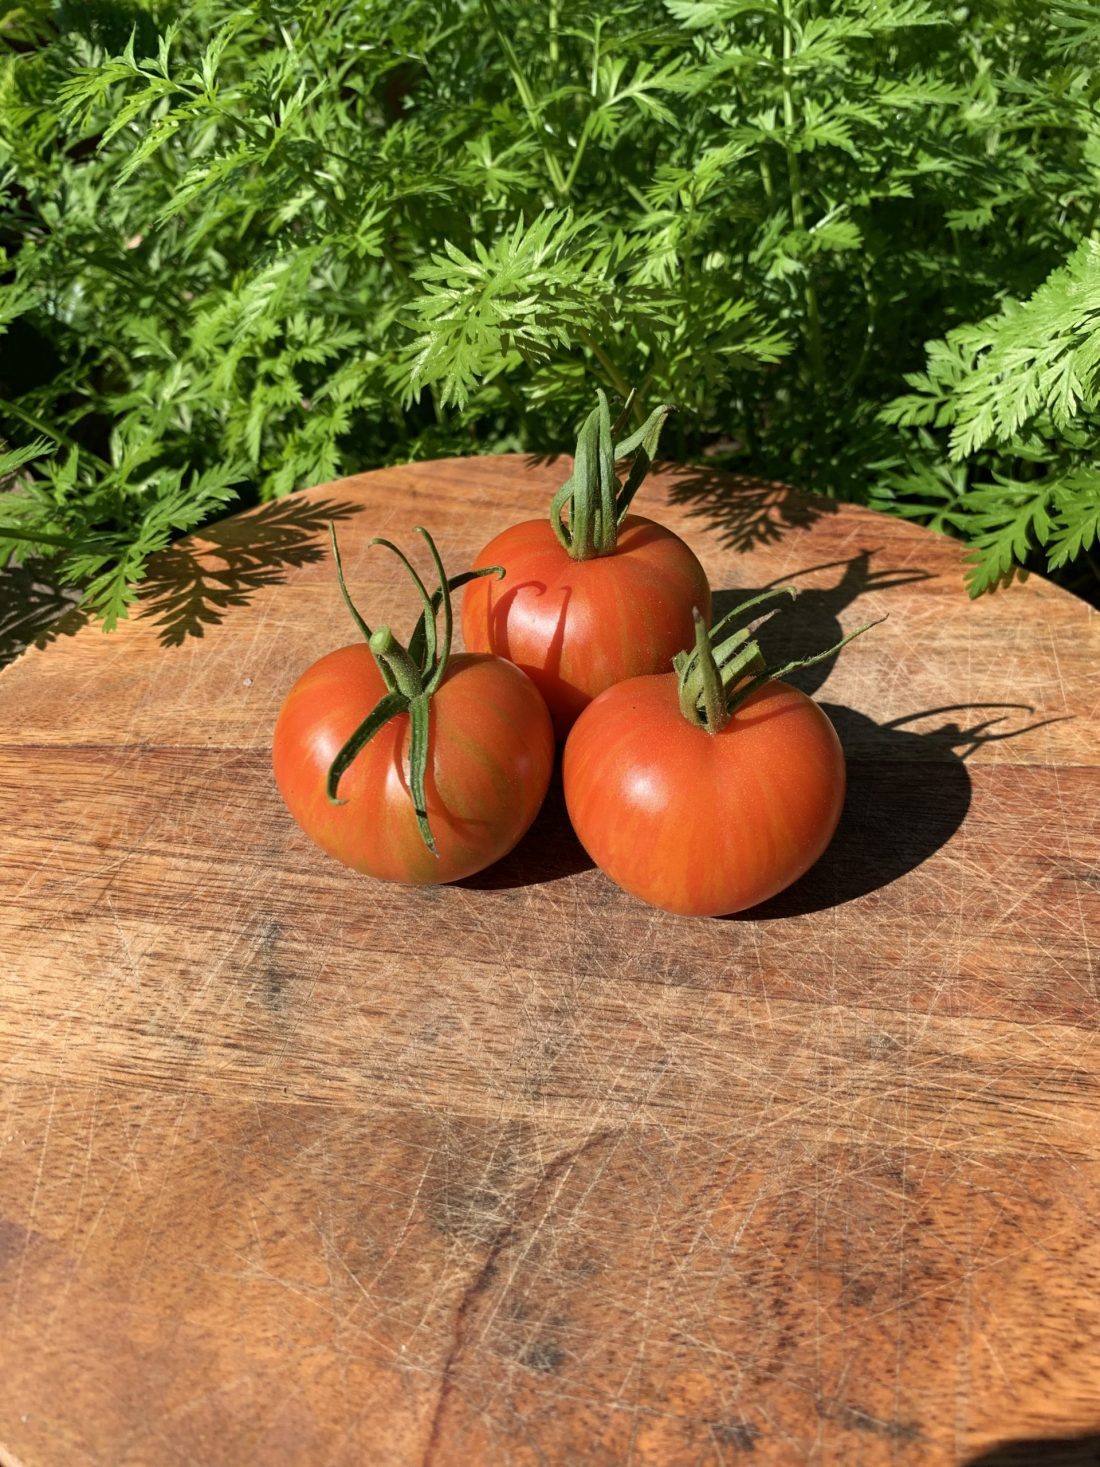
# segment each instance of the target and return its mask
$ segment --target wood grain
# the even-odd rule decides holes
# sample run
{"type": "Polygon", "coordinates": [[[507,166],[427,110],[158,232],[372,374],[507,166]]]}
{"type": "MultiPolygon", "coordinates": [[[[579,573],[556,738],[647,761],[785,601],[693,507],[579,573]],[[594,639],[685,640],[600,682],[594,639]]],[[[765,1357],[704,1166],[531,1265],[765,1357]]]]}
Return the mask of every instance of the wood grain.
{"type": "Polygon", "coordinates": [[[289,822],[269,776],[269,734],[286,687],[317,654],[350,639],[323,527],[336,515],[348,578],[366,615],[416,613],[392,559],[367,541],[428,524],[455,569],[509,521],[539,512],[565,467],[507,457],[410,466],[340,481],[218,526],[160,557],[141,614],[109,638],[73,619],[0,675],[0,1462],[136,1464],[454,1464],[965,1463],[999,1444],[1100,1432],[1100,1138],[1097,1036],[1100,929],[1100,632],[1088,607],[1039,580],[971,606],[961,588],[959,549],[944,538],[855,508],[813,504],[782,488],[685,471],[657,475],[638,503],[689,537],[722,593],[795,578],[806,592],[772,642],[779,653],[798,632],[818,645],[883,613],[889,620],[805,682],[832,713],[849,753],[850,795],[835,846],[801,884],[744,919],[698,923],[653,912],[615,890],[583,857],[554,792],[531,837],[501,867],[454,887],[417,891],[374,885],[327,861],[289,822]]]}

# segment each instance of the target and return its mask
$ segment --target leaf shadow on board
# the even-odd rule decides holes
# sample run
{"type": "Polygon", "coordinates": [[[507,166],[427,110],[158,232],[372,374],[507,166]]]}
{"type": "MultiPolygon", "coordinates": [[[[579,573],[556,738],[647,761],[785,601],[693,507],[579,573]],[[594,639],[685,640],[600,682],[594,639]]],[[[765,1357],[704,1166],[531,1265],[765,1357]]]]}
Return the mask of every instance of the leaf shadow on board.
{"type": "MultiPolygon", "coordinates": [[[[670,503],[685,507],[692,516],[706,519],[708,530],[716,534],[724,547],[739,552],[780,541],[789,530],[806,528],[822,517],[838,513],[839,502],[802,492],[781,481],[699,465],[656,460],[653,471],[667,484],[670,503]]],[[[572,468],[568,451],[529,452],[523,457],[527,468],[549,467],[561,460],[563,482],[572,468]]]]}
{"type": "Polygon", "coordinates": [[[459,887],[480,890],[501,890],[529,886],[559,879],[593,868],[594,864],[574,832],[566,811],[559,760],[555,766],[547,796],[533,824],[512,852],[481,872],[455,883],[459,887]]]}
{"type": "Polygon", "coordinates": [[[87,616],[74,603],[79,601],[79,590],[57,583],[51,563],[40,559],[30,559],[25,562],[0,568],[0,669],[12,661],[29,646],[44,647],[62,636],[73,635],[87,622],[87,616]]]}
{"type": "Polygon", "coordinates": [[[826,910],[883,888],[919,866],[949,841],[963,822],[971,803],[971,783],[965,761],[978,749],[990,743],[1017,738],[1057,720],[1047,719],[1014,728],[999,728],[1010,712],[1032,714],[1030,704],[950,705],[924,710],[882,724],[852,708],[821,702],[837,731],[847,760],[848,784],[844,807],[835,836],[822,857],[801,879],[769,901],[721,920],[773,920],[826,910]],[[930,728],[913,727],[954,714],[930,728]],[[981,713],[993,715],[967,720],[958,715],[981,713]]]}
{"type": "Polygon", "coordinates": [[[780,481],[693,465],[677,465],[667,467],[671,502],[688,508],[691,514],[706,518],[726,548],[740,552],[780,541],[789,530],[807,528],[821,518],[838,512],[839,504],[835,501],[804,493],[780,481]]]}
{"type": "Polygon", "coordinates": [[[153,619],[160,628],[159,638],[163,646],[179,646],[189,637],[202,637],[206,627],[219,624],[230,609],[247,605],[251,597],[263,588],[284,582],[288,571],[324,559],[329,552],[327,532],[330,520],[339,522],[361,512],[363,506],[353,503],[292,496],[265,504],[260,509],[210,525],[152,557],[139,594],[139,616],[153,619]]]}
{"type": "Polygon", "coordinates": [[[1100,1433],[1058,1439],[1016,1440],[1002,1444],[968,1460],[963,1467],[1100,1467],[1100,1433]]]}

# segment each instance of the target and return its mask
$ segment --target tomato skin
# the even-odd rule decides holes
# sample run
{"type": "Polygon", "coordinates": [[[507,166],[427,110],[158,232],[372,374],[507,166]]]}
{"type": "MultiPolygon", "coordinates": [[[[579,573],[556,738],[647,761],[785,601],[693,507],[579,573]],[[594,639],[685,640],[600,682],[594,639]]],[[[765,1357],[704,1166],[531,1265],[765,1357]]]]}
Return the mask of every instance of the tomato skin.
{"type": "Polygon", "coordinates": [[[547,792],[554,760],[554,737],[547,708],[530,680],[502,658],[454,654],[431,704],[426,790],[428,819],[440,854],[433,856],[420,836],[409,787],[410,719],[404,712],[385,724],[344,772],[338,788],[339,807],[329,802],[325,789],[329,767],[343,744],[387,690],[369,647],[363,642],[332,651],[309,667],[291,688],[278,717],[273,740],[273,768],[278,789],[298,825],[326,852],[358,871],[380,879],[409,884],[451,882],[476,873],[508,853],[531,825],[547,792]]]}
{"type": "Polygon", "coordinates": [[[802,692],[777,680],[763,685],[746,699],[723,729],[713,735],[687,721],[679,710],[676,675],[636,678],[609,689],[580,716],[567,741],[563,758],[563,781],[568,812],[577,835],[596,864],[622,888],[654,906],[682,915],[715,916],[738,912],[768,899],[795,881],[821,856],[836,829],[844,799],[846,772],[841,744],[825,712],[802,692]]]}
{"type": "Polygon", "coordinates": [[[563,739],[578,715],[594,697],[622,679],[668,670],[673,655],[694,643],[693,606],[710,622],[711,594],[704,570],[689,547],[671,531],[643,517],[627,515],[620,526],[615,553],[575,562],[559,543],[547,518],[515,524],[487,544],[474,561],[475,568],[503,565],[504,579],[483,578],[464,588],[462,627],[466,649],[507,657],[533,679],[549,706],[557,736],[563,739]]]}

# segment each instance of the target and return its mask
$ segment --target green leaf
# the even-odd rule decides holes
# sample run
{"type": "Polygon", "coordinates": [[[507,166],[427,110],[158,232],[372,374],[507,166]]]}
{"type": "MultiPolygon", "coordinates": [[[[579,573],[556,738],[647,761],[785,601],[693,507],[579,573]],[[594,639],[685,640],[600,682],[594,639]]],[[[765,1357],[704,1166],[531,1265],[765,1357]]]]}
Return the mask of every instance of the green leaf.
{"type": "Polygon", "coordinates": [[[426,289],[415,305],[422,332],[405,357],[407,392],[415,400],[426,385],[440,383],[440,402],[464,406],[479,376],[496,372],[512,354],[533,364],[547,360],[555,349],[564,347],[578,329],[598,328],[605,315],[608,282],[600,275],[601,252],[586,245],[589,226],[576,220],[568,211],[549,211],[527,225],[521,221],[489,249],[477,240],[470,256],[450,241],[414,274],[426,289]]]}
{"type": "MultiPolygon", "coordinates": [[[[690,464],[722,462],[748,486],[718,515],[736,543],[783,530],[770,483],[866,502],[971,541],[982,561],[975,583],[1000,584],[1022,554],[1080,590],[1095,552],[1093,489],[1100,422],[1096,179],[1100,178],[1100,18],[1080,0],[969,6],[964,20],[924,0],[648,0],[606,11],[495,0],[474,25],[470,8],[407,0],[397,7],[191,0],[166,5],[34,2],[0,18],[0,305],[5,451],[42,437],[58,447],[23,464],[2,509],[13,547],[37,540],[117,618],[158,545],[243,503],[387,464],[503,450],[544,455],[568,450],[596,390],[680,407],[661,451],[690,464]],[[233,464],[243,476],[219,498],[211,480],[233,464]]],[[[287,530],[286,557],[308,553],[287,530]]]]}
{"type": "Polygon", "coordinates": [[[1071,472],[1054,488],[1053,497],[1055,515],[1047,534],[1047,569],[1054,571],[1069,565],[1090,552],[1100,539],[1100,471],[1090,467],[1071,472]]]}
{"type": "Polygon", "coordinates": [[[775,13],[776,7],[773,0],[664,0],[664,7],[676,21],[686,29],[694,31],[712,27],[723,27],[742,15],[756,13],[771,15],[775,13]]]}
{"type": "Polygon", "coordinates": [[[50,452],[52,446],[45,438],[39,438],[24,446],[0,452],[0,488],[4,487],[4,482],[20,468],[50,452]]]}

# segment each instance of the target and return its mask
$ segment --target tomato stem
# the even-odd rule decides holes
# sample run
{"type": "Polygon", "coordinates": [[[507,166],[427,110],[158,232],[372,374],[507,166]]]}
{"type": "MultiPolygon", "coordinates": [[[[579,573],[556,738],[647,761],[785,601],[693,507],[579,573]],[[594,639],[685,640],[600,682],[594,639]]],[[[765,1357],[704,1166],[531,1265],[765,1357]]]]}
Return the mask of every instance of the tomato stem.
{"type": "Polygon", "coordinates": [[[551,524],[558,541],[574,560],[586,560],[615,553],[618,529],[653,461],[663,425],[672,408],[667,404],[661,405],[627,438],[616,442],[633,402],[633,391],[616,423],[612,425],[608,400],[602,389],[597,389],[597,405],[585,420],[578,435],[572,474],[553,497],[550,509],[551,524]],[[616,461],[634,457],[625,484],[620,484],[616,471],[616,461]]]}
{"type": "Polygon", "coordinates": [[[696,639],[696,649],[702,692],[704,726],[711,732],[715,732],[728,721],[729,715],[726,709],[721,676],[709,641],[706,623],[696,607],[692,610],[696,639]]]}
{"type": "Polygon", "coordinates": [[[339,781],[345,771],[374,735],[391,719],[408,708],[408,700],[398,691],[389,691],[375,706],[343,746],[330,766],[326,782],[326,793],[331,804],[344,804],[337,797],[339,781]]]}
{"type": "Polygon", "coordinates": [[[420,671],[407,650],[398,643],[389,627],[384,625],[374,632],[369,640],[369,648],[377,663],[388,668],[392,676],[395,687],[409,701],[421,696],[425,691],[420,671]]]}
{"type": "Polygon", "coordinates": [[[422,695],[411,700],[408,708],[411,727],[410,754],[410,781],[414,808],[421,837],[430,853],[438,858],[438,850],[428,821],[425,783],[426,779],[430,726],[430,700],[428,696],[422,695]]]}
{"type": "Polygon", "coordinates": [[[369,543],[384,546],[398,557],[416,587],[423,607],[407,648],[399,642],[387,624],[372,630],[353,604],[345,582],[334,525],[330,522],[330,533],[341,596],[366,640],[388,690],[346,741],[329,767],[325,789],[330,803],[343,804],[336,796],[342,775],[375,734],[393,718],[404,713],[410,721],[409,785],[419,832],[429,852],[439,855],[427,814],[426,781],[430,739],[430,703],[445,674],[451,650],[453,627],[452,592],[472,580],[484,576],[504,576],[504,568],[497,566],[464,572],[448,579],[437,548],[426,528],[416,528],[427,543],[440,585],[431,594],[404,552],[391,541],[378,537],[369,543]],[[438,633],[437,616],[443,610],[442,638],[438,633]]]}
{"type": "MultiPolygon", "coordinates": [[[[390,540],[380,537],[374,537],[370,542],[371,546],[379,545],[388,549],[399,559],[416,588],[422,602],[425,633],[425,660],[433,665],[436,657],[436,630],[433,603],[421,578],[403,551],[390,540]]],[[[427,535],[419,526],[420,533],[427,535]]]]}
{"type": "Polygon", "coordinates": [[[708,631],[699,610],[693,608],[695,646],[678,654],[672,661],[678,678],[678,693],[681,712],[686,719],[712,735],[720,731],[749,696],[764,683],[818,663],[838,653],[847,644],[886,618],[880,618],[857,629],[829,648],[805,658],[793,660],[774,670],[767,667],[753,630],[746,627],[730,632],[730,626],[750,611],[783,595],[794,599],[799,593],[792,585],[771,589],[740,604],[708,631]]]}

